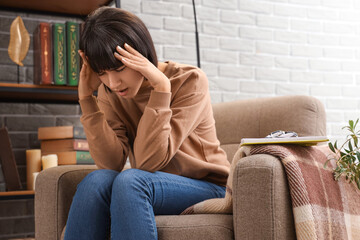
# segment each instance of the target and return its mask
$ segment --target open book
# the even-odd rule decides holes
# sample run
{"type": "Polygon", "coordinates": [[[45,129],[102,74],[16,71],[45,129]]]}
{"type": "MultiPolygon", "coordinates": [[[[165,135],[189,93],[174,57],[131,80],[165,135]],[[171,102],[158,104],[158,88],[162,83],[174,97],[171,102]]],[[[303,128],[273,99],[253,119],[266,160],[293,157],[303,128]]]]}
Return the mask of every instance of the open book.
{"type": "Polygon", "coordinates": [[[307,146],[316,145],[323,142],[327,142],[330,140],[325,136],[305,136],[303,137],[294,137],[280,138],[282,137],[276,138],[243,138],[241,141],[240,146],[249,145],[270,144],[297,144],[307,146]]]}

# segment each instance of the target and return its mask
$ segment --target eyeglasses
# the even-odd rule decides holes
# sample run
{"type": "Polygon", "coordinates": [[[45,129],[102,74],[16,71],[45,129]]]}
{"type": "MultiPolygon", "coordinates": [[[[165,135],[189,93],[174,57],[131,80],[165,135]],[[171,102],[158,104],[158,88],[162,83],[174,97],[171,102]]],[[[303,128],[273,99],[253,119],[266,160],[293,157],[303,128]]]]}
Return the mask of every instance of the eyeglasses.
{"type": "Polygon", "coordinates": [[[283,138],[294,137],[298,137],[298,134],[296,132],[290,131],[286,131],[278,130],[276,131],[275,131],[266,136],[266,138],[283,138]]]}

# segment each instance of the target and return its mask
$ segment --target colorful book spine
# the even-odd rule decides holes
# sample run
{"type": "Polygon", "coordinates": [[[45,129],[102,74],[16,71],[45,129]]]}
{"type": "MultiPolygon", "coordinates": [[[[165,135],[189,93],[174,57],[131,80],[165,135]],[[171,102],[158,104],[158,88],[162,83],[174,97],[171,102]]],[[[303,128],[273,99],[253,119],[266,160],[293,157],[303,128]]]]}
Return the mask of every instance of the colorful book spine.
{"type": "Polygon", "coordinates": [[[65,28],[65,24],[63,23],[54,23],[53,26],[53,45],[54,67],[54,81],[55,85],[66,85],[66,53],[65,28]]]}
{"type": "Polygon", "coordinates": [[[86,151],[70,151],[60,152],[52,151],[50,152],[42,152],[42,155],[55,154],[57,155],[58,159],[58,165],[72,165],[91,164],[96,164],[91,156],[90,152],[86,151]]]}
{"type": "Polygon", "coordinates": [[[75,139],[73,143],[73,146],[74,150],[87,151],[89,151],[89,145],[87,141],[88,140],[80,139],[75,139]]]}
{"type": "Polygon", "coordinates": [[[42,127],[38,128],[38,139],[41,140],[46,140],[65,139],[71,138],[78,139],[86,139],[86,136],[83,128],[82,127],[70,126],[58,126],[54,127],[42,127]]]}
{"type": "Polygon", "coordinates": [[[84,130],[83,127],[75,127],[74,125],[73,130],[73,138],[82,139],[86,139],[86,135],[84,130]]]}
{"type": "Polygon", "coordinates": [[[45,22],[41,22],[35,30],[33,35],[34,37],[34,84],[38,84],[49,85],[53,84],[53,73],[52,66],[53,68],[52,57],[52,50],[51,31],[50,24],[45,22]]]}
{"type": "Polygon", "coordinates": [[[76,164],[94,164],[94,160],[93,159],[91,156],[90,152],[84,151],[76,151],[76,164]]]}
{"type": "Polygon", "coordinates": [[[56,140],[42,140],[41,143],[41,150],[42,152],[59,151],[72,151],[76,150],[81,151],[89,151],[89,147],[88,143],[86,139],[58,139],[56,140]]]}
{"type": "Polygon", "coordinates": [[[72,86],[78,86],[80,67],[80,57],[78,53],[79,47],[79,35],[80,37],[79,28],[79,23],[78,23],[67,21],[66,24],[67,52],[67,85],[72,86]]]}

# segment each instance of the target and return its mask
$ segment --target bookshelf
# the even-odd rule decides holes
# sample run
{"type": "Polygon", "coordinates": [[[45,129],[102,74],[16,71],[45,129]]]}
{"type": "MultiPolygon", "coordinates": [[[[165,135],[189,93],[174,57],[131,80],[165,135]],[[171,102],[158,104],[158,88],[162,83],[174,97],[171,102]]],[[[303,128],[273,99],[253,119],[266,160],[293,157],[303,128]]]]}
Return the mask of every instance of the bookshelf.
{"type": "Polygon", "coordinates": [[[30,199],[34,198],[35,191],[33,190],[25,190],[21,191],[14,191],[0,192],[0,200],[5,200],[22,199],[30,199]]]}
{"type": "MultiPolygon", "coordinates": [[[[35,102],[58,103],[78,103],[78,98],[77,87],[60,86],[48,85],[50,86],[26,84],[4,83],[0,83],[0,101],[5,102],[35,102]]],[[[37,12],[55,13],[61,15],[71,15],[80,17],[84,17],[100,6],[106,6],[115,1],[113,0],[61,0],[63,1],[55,0],[49,0],[45,1],[41,0],[0,0],[0,8],[12,11],[23,10],[34,12],[39,11],[37,12]]]]}
{"type": "Polygon", "coordinates": [[[46,0],[48,1],[40,0],[1,0],[0,6],[12,9],[24,9],[33,11],[37,11],[50,12],[64,14],[83,16],[87,15],[97,8],[101,6],[110,5],[108,4],[114,1],[112,0],[60,0],[62,1],[56,0],[46,0]]]}
{"type": "Polygon", "coordinates": [[[0,83],[0,101],[23,102],[55,102],[78,103],[78,96],[77,87],[64,86],[44,85],[23,84],[7,83],[0,83]]]}

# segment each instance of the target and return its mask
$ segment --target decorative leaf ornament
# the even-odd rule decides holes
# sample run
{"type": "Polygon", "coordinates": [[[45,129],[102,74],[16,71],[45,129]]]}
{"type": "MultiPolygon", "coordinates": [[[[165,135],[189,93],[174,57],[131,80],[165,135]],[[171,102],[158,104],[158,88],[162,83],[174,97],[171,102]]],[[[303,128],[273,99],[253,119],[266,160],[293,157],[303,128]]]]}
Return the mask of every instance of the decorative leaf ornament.
{"type": "Polygon", "coordinates": [[[22,60],[26,57],[29,47],[30,42],[30,38],[29,34],[24,25],[22,18],[19,16],[15,18],[15,19],[12,23],[10,29],[10,40],[8,50],[9,57],[10,57],[12,61],[21,66],[23,66],[22,60]]]}

